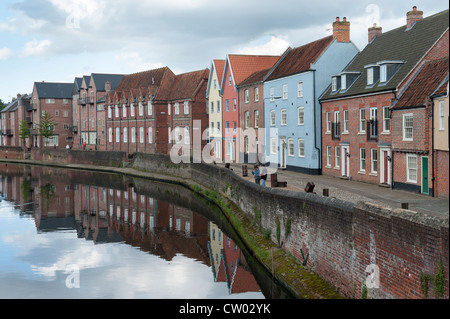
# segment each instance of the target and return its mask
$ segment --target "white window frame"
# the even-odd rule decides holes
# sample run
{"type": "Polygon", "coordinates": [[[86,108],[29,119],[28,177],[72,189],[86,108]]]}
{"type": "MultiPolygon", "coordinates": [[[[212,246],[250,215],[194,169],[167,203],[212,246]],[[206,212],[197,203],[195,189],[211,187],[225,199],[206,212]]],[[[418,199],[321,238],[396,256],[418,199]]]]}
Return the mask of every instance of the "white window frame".
{"type": "Polygon", "coordinates": [[[445,102],[444,100],[440,100],[439,103],[439,129],[440,131],[444,131],[445,129],[445,102]]]}
{"type": "Polygon", "coordinates": [[[259,89],[257,86],[254,91],[255,95],[254,99],[256,103],[257,102],[259,101],[259,89]]]}
{"type": "Polygon", "coordinates": [[[119,107],[117,103],[115,106],[115,118],[119,118],[119,107]]]}
{"type": "Polygon", "coordinates": [[[244,115],[244,122],[245,128],[248,128],[249,126],[249,113],[247,110],[244,115]]]}
{"type": "Polygon", "coordinates": [[[377,174],[379,165],[378,154],[378,149],[374,148],[372,149],[371,150],[371,173],[373,174],[377,174]],[[374,155],[375,153],[375,157],[374,155]]]}
{"type": "Polygon", "coordinates": [[[301,81],[297,83],[297,97],[301,98],[302,96],[303,98],[303,82],[301,81]]]}
{"type": "Polygon", "coordinates": [[[136,129],[135,127],[131,127],[131,143],[136,143],[136,129]]]}
{"type": "Polygon", "coordinates": [[[271,110],[270,113],[270,124],[271,126],[275,126],[276,124],[276,115],[275,110],[271,110]]]}
{"type": "Polygon", "coordinates": [[[108,118],[112,118],[112,110],[111,106],[108,106],[108,118]]]}
{"type": "Polygon", "coordinates": [[[301,158],[305,157],[305,140],[303,138],[299,138],[298,141],[298,157],[303,157],[301,158]]]}
{"type": "Polygon", "coordinates": [[[123,141],[124,143],[128,143],[128,131],[127,127],[124,127],[123,130],[123,141]]]}
{"type": "Polygon", "coordinates": [[[128,117],[127,116],[126,104],[123,104],[122,113],[122,117],[124,118],[128,117]]]}
{"type": "Polygon", "coordinates": [[[179,103],[177,102],[175,103],[174,104],[174,115],[179,115],[179,103]]]}
{"type": "Polygon", "coordinates": [[[331,167],[332,150],[332,147],[331,146],[327,146],[327,156],[326,167],[331,167]]]}
{"type": "Polygon", "coordinates": [[[343,133],[348,133],[348,129],[349,125],[348,127],[349,119],[349,111],[347,110],[343,110],[343,133]]]}
{"type": "Polygon", "coordinates": [[[144,127],[140,127],[139,130],[140,143],[143,144],[145,140],[144,129],[144,127]]]}
{"type": "Polygon", "coordinates": [[[418,171],[418,156],[414,154],[406,154],[406,170],[407,182],[413,183],[417,183],[418,171]],[[415,178],[411,178],[414,177],[411,173],[414,169],[415,171],[415,178]],[[415,168],[411,168],[410,165],[410,164],[414,163],[415,164],[415,168]],[[410,162],[410,160],[414,160],[414,162],[410,162]]]}
{"type": "Polygon", "coordinates": [[[184,103],[184,112],[185,116],[187,114],[189,114],[189,103],[190,102],[186,101],[184,103]]]}
{"type": "Polygon", "coordinates": [[[374,83],[374,71],[373,67],[367,69],[367,85],[373,85],[374,83]]]}
{"type": "Polygon", "coordinates": [[[149,101],[148,104],[148,115],[149,115],[151,116],[153,112],[153,106],[151,101],[149,101]]]}
{"type": "Polygon", "coordinates": [[[362,172],[366,172],[366,149],[364,148],[360,148],[360,158],[359,156],[360,170],[358,171],[362,172]]]}
{"type": "Polygon", "coordinates": [[[151,144],[153,143],[153,129],[152,127],[148,127],[148,143],[151,144]]]}
{"type": "Polygon", "coordinates": [[[186,145],[190,145],[190,129],[187,125],[185,128],[184,126],[184,144],[186,145]]]}
{"type": "Polygon", "coordinates": [[[120,128],[118,127],[116,127],[116,143],[120,143],[120,128]]]}
{"type": "Polygon", "coordinates": [[[275,99],[275,89],[276,88],[272,87],[270,89],[270,100],[272,103],[275,99]]]}
{"type": "Polygon", "coordinates": [[[347,89],[346,76],[347,75],[343,74],[341,76],[341,90],[345,90],[347,89]]]}
{"type": "Polygon", "coordinates": [[[294,140],[293,138],[289,138],[288,141],[288,156],[293,157],[295,156],[295,149],[294,140]]]}
{"type": "Polygon", "coordinates": [[[383,132],[386,133],[390,133],[390,123],[389,110],[389,106],[384,106],[382,107],[383,117],[383,132]]]}
{"type": "Polygon", "coordinates": [[[255,116],[255,121],[254,126],[255,128],[259,128],[259,110],[255,110],[254,114],[255,116]]]}
{"type": "MultiPolygon", "coordinates": [[[[406,113],[408,114],[403,114],[402,123],[402,131],[403,141],[413,141],[414,136],[413,129],[414,125],[413,114],[411,113],[406,113]],[[407,132],[406,130],[407,128],[405,124],[406,124],[406,119],[408,118],[412,118],[411,136],[407,136],[407,132]]],[[[408,128],[409,130],[409,127],[408,128]]]]}
{"type": "Polygon", "coordinates": [[[341,148],[340,146],[336,146],[335,149],[335,167],[336,169],[340,169],[341,161],[341,148]]]}
{"type": "Polygon", "coordinates": [[[333,92],[337,91],[337,77],[332,77],[332,90],[333,92]]]}
{"type": "Polygon", "coordinates": [[[365,108],[361,108],[360,110],[359,108],[359,132],[361,133],[365,133],[366,129],[365,108]]]}
{"type": "Polygon", "coordinates": [[[304,107],[298,107],[297,113],[298,117],[298,125],[304,125],[304,107]]]}
{"type": "Polygon", "coordinates": [[[271,154],[277,154],[277,139],[275,138],[271,138],[270,141],[271,142],[270,146],[270,150],[271,154]]]}
{"type": "Polygon", "coordinates": [[[288,84],[284,84],[282,88],[282,94],[283,100],[289,99],[288,98],[288,84]]]}
{"type": "Polygon", "coordinates": [[[326,115],[326,133],[331,133],[331,112],[327,112],[326,115]]]}
{"type": "Polygon", "coordinates": [[[139,116],[143,116],[144,115],[144,111],[143,104],[142,102],[139,102],[139,116]]]}
{"type": "Polygon", "coordinates": [[[286,109],[282,109],[281,112],[280,121],[281,119],[280,125],[285,126],[287,125],[287,111],[286,109]]]}
{"type": "Polygon", "coordinates": [[[108,140],[111,144],[113,141],[113,129],[110,127],[108,130],[108,140]]]}
{"type": "Polygon", "coordinates": [[[249,103],[249,91],[247,88],[244,92],[245,103],[249,103]]]}
{"type": "Polygon", "coordinates": [[[381,65],[380,66],[380,83],[383,83],[387,81],[387,65],[385,64],[381,65]]]}

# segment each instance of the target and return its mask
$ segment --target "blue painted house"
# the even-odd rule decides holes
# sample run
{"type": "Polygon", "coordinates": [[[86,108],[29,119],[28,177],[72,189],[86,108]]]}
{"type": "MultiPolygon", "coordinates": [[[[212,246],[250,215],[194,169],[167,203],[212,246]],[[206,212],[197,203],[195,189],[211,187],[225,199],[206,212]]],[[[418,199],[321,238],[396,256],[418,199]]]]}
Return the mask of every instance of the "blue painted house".
{"type": "Polygon", "coordinates": [[[264,83],[264,120],[266,131],[265,135],[266,155],[265,162],[270,162],[272,168],[276,162],[280,168],[298,171],[310,174],[321,174],[321,112],[318,97],[330,86],[330,76],[338,73],[348,65],[359,52],[358,48],[350,41],[350,24],[345,18],[340,22],[338,17],[333,24],[333,35],[318,40],[296,48],[287,50],[265,78],[264,83]]]}

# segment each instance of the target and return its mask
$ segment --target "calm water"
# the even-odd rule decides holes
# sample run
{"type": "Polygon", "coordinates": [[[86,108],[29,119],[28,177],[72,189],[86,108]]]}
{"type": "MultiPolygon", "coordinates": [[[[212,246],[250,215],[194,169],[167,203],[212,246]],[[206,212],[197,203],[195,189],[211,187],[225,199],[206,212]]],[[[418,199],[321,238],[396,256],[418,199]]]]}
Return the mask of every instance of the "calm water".
{"type": "Polygon", "coordinates": [[[283,288],[277,285],[242,248],[232,229],[217,209],[212,207],[182,187],[121,176],[79,171],[7,164],[0,164],[0,193],[2,197],[0,204],[0,298],[167,298],[171,299],[224,298],[290,298],[283,288]]]}

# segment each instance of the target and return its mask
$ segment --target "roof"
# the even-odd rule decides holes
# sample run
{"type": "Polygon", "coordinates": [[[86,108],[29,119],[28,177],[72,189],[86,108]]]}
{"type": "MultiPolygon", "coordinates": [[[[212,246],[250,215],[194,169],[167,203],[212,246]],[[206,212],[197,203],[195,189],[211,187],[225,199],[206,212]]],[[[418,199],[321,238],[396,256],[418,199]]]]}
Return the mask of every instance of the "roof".
{"type": "Polygon", "coordinates": [[[73,83],[61,83],[39,82],[35,82],[35,87],[39,98],[44,98],[67,99],[72,99],[72,95],[73,83]]]}
{"type": "Polygon", "coordinates": [[[83,78],[77,77],[76,77],[74,81],[73,86],[72,95],[77,95],[79,92],[82,84],[83,78]]]}
{"type": "Polygon", "coordinates": [[[105,84],[108,80],[111,84],[111,90],[115,90],[115,89],[118,85],[124,76],[125,75],[109,74],[104,74],[92,73],[91,77],[94,82],[97,91],[106,91],[105,88],[105,84]]]}
{"type": "Polygon", "coordinates": [[[279,63],[271,72],[266,81],[274,80],[280,78],[303,72],[310,69],[312,63],[315,63],[322,54],[330,45],[334,40],[333,36],[331,35],[307,44],[293,49],[289,48],[282,58],[281,58],[279,63]]]}
{"type": "Polygon", "coordinates": [[[271,69],[270,67],[269,69],[265,69],[263,70],[257,71],[252,74],[244,80],[243,80],[239,86],[240,87],[256,84],[258,83],[258,84],[263,82],[265,77],[271,69]]]}
{"type": "Polygon", "coordinates": [[[449,57],[447,57],[440,59],[427,62],[422,66],[420,70],[400,97],[393,107],[395,109],[420,106],[426,106],[427,98],[433,94],[441,85],[448,75],[449,71],[449,57]]]}
{"type": "Polygon", "coordinates": [[[204,81],[208,81],[209,73],[209,69],[205,68],[207,69],[196,71],[190,72],[174,76],[176,77],[171,88],[168,100],[176,100],[192,98],[196,93],[201,82],[204,81]]]}
{"type": "MultiPolygon", "coordinates": [[[[270,68],[274,66],[276,62],[280,59],[280,56],[258,55],[243,55],[229,54],[227,58],[224,69],[225,70],[229,64],[231,71],[236,86],[242,84],[240,83],[255,72],[261,70],[270,68]]],[[[222,78],[223,80],[223,76],[226,74],[223,74],[222,78]]],[[[222,87],[223,83],[222,81],[221,85],[222,87]]]]}
{"type": "Polygon", "coordinates": [[[355,71],[361,73],[355,81],[348,89],[343,92],[339,90],[333,94],[331,91],[331,87],[325,92],[321,99],[322,100],[346,97],[357,95],[395,90],[426,54],[429,50],[444,33],[448,29],[449,21],[448,15],[450,10],[446,10],[418,21],[408,31],[405,25],[377,36],[355,58],[343,71],[355,71]],[[367,72],[365,67],[382,61],[399,61],[404,62],[387,83],[381,84],[378,82],[368,88],[367,83],[367,72]]]}
{"type": "Polygon", "coordinates": [[[213,59],[214,69],[216,73],[218,81],[218,85],[220,88],[223,75],[224,68],[225,64],[225,60],[213,59]]]}

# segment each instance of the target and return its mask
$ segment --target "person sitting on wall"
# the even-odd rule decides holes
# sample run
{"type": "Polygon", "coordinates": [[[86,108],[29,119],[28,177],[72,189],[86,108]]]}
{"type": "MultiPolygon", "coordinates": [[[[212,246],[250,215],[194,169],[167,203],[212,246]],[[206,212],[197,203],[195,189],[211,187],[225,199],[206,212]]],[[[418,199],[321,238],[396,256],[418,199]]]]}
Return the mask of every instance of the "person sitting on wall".
{"type": "Polygon", "coordinates": [[[261,164],[260,174],[261,180],[261,185],[265,187],[266,185],[267,173],[267,169],[264,164],[261,164]]]}
{"type": "Polygon", "coordinates": [[[260,172],[258,165],[255,165],[253,171],[252,169],[252,174],[253,174],[255,178],[255,182],[256,184],[260,184],[261,179],[260,172]]]}

